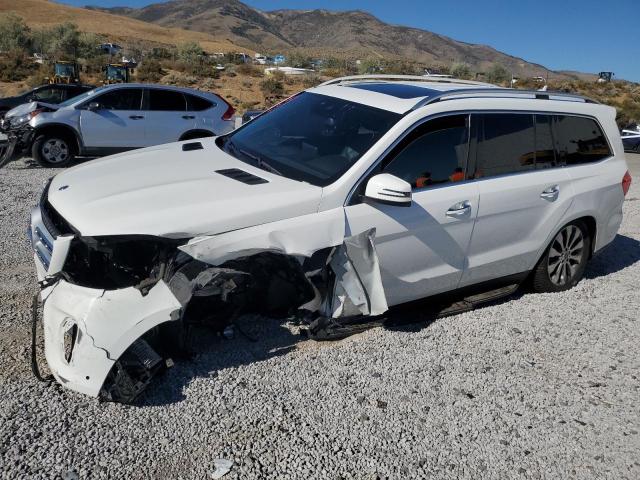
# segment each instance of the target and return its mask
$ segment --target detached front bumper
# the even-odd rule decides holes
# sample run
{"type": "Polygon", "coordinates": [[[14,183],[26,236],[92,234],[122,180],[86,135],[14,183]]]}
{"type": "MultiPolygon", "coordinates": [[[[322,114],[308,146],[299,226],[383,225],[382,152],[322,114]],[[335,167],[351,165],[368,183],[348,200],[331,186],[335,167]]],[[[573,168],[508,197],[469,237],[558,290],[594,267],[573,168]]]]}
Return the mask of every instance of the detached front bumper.
{"type": "Polygon", "coordinates": [[[7,136],[6,145],[2,152],[2,156],[0,158],[0,166],[22,157],[26,153],[30,150],[34,137],[34,130],[30,125],[26,124],[27,125],[14,130],[1,130],[1,133],[7,136]]]}
{"type": "MultiPolygon", "coordinates": [[[[160,281],[144,295],[134,287],[112,290],[88,288],[69,283],[61,277],[73,235],[61,235],[41,207],[37,206],[32,211],[28,234],[31,242],[38,279],[46,286],[42,291],[45,356],[50,369],[57,381],[67,388],[92,396],[98,396],[109,371],[125,350],[149,330],[164,322],[179,319],[182,306],[164,281],[160,281]]],[[[44,200],[47,191],[45,187],[44,200]]]]}
{"type": "Polygon", "coordinates": [[[127,348],[150,329],[164,322],[178,319],[181,305],[163,281],[155,285],[145,297],[134,287],[124,289],[108,291],[77,286],[60,279],[56,284],[43,290],[42,295],[44,303],[43,313],[45,356],[50,369],[57,381],[67,388],[96,397],[113,365],[127,348]]]}

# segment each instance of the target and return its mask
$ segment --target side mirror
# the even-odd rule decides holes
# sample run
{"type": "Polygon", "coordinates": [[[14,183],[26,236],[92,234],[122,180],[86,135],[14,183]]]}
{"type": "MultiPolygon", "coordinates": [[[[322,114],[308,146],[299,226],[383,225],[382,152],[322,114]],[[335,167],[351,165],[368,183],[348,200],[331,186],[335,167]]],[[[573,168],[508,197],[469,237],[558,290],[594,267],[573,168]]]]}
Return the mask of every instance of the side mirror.
{"type": "Polygon", "coordinates": [[[101,107],[100,103],[96,102],[90,102],[88,106],[88,110],[92,111],[96,111],[101,109],[101,107]]]}
{"type": "Polygon", "coordinates": [[[397,206],[408,207],[411,205],[412,197],[412,188],[409,183],[391,174],[384,173],[373,176],[367,183],[365,191],[365,200],[385,204],[397,206]]]}

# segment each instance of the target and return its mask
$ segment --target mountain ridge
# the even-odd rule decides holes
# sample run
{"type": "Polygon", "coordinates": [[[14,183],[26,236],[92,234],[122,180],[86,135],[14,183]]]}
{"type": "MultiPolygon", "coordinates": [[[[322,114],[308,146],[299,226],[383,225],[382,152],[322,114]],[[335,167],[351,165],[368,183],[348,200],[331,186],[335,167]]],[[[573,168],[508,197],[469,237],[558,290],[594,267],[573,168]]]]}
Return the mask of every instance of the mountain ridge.
{"type": "Polygon", "coordinates": [[[495,63],[499,63],[515,75],[522,76],[553,75],[564,77],[565,73],[555,72],[539,64],[499,51],[491,46],[460,41],[447,36],[414,27],[390,24],[363,10],[335,11],[324,9],[281,9],[262,11],[249,6],[238,0],[173,0],[165,3],[158,3],[139,8],[122,7],[108,8],[89,6],[89,8],[129,17],[167,27],[178,28],[206,33],[258,51],[273,52],[284,50],[307,49],[316,53],[324,50],[350,52],[363,56],[404,58],[435,66],[463,62],[469,64],[475,71],[485,71],[495,63]]]}

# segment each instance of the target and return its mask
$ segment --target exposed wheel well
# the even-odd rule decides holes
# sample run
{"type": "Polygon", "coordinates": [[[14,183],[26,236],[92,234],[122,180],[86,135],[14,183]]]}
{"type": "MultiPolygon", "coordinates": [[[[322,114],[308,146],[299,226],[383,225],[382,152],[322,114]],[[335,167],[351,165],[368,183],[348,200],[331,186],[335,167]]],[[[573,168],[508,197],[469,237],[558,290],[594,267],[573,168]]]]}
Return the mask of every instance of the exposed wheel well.
{"type": "Polygon", "coordinates": [[[180,137],[179,141],[191,140],[195,139],[216,136],[213,132],[206,130],[191,130],[186,132],[180,137]]]}
{"type": "Polygon", "coordinates": [[[42,135],[58,135],[62,136],[69,141],[71,146],[76,154],[80,152],[80,142],[77,133],[70,127],[62,125],[54,125],[50,126],[46,126],[38,129],[35,132],[34,139],[42,135]]]}

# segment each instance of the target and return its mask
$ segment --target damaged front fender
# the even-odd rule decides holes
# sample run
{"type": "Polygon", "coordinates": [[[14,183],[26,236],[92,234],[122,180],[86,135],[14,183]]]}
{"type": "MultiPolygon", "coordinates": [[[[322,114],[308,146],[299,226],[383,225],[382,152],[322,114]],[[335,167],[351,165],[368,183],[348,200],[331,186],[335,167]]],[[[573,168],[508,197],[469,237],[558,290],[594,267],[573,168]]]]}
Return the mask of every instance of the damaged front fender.
{"type": "Polygon", "coordinates": [[[67,387],[85,394],[96,397],[115,362],[133,343],[149,330],[165,322],[178,319],[181,305],[164,282],[160,281],[144,296],[135,287],[110,291],[80,287],[61,280],[49,290],[44,306],[45,357],[53,374],[60,383],[67,387]],[[74,344],[70,345],[67,333],[76,325],[74,344]]]}

